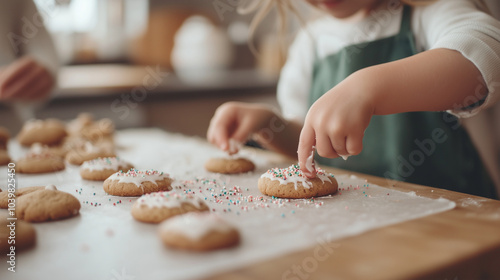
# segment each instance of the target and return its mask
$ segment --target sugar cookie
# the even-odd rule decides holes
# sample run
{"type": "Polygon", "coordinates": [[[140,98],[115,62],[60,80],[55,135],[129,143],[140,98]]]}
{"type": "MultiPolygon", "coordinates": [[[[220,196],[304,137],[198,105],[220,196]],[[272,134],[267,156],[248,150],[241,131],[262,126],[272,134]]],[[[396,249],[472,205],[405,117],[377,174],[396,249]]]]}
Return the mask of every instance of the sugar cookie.
{"type": "Polygon", "coordinates": [[[64,124],[60,121],[56,119],[48,119],[44,120],[30,120],[25,123],[17,137],[20,144],[24,146],[29,146],[36,142],[40,143],[44,145],[56,145],[62,141],[67,134],[64,124]]]}
{"type": "Polygon", "coordinates": [[[208,160],[205,164],[205,169],[210,172],[227,174],[231,174],[244,173],[252,171],[255,169],[255,165],[250,160],[242,158],[213,158],[208,160]]]}
{"type": "Polygon", "coordinates": [[[190,194],[178,193],[171,191],[169,192],[155,192],[141,196],[134,204],[131,211],[133,217],[137,220],[150,223],[158,223],[171,217],[189,212],[196,212],[209,211],[208,207],[201,199],[190,194]]]}
{"type": "Polygon", "coordinates": [[[193,212],[182,215],[179,215],[162,222],[159,227],[159,235],[165,245],[169,247],[180,249],[195,251],[206,251],[231,247],[237,245],[240,241],[240,236],[238,231],[233,227],[216,215],[208,212],[193,212]]]}
{"type": "Polygon", "coordinates": [[[17,218],[30,222],[42,222],[54,220],[59,220],[71,217],[77,215],[81,207],[80,202],[72,195],[68,193],[56,190],[53,185],[50,185],[41,190],[35,191],[17,198],[16,211],[17,218]]]}
{"type": "Polygon", "coordinates": [[[140,171],[136,169],[131,169],[126,172],[116,172],[104,181],[103,188],[109,194],[119,196],[140,196],[147,193],[162,191],[168,191],[172,189],[171,186],[172,180],[168,174],[154,170],[140,171]]]}
{"type": "Polygon", "coordinates": [[[24,157],[20,159],[16,162],[16,172],[21,173],[34,174],[54,172],[64,170],[65,168],[64,160],[60,157],[46,149],[44,149],[38,145],[34,145],[30,152],[24,157]]]}
{"type": "Polygon", "coordinates": [[[0,208],[3,209],[7,209],[8,207],[9,202],[13,202],[13,198],[18,198],[24,195],[28,194],[32,192],[42,190],[46,188],[42,186],[33,186],[35,187],[30,187],[20,188],[16,189],[14,193],[15,196],[11,197],[12,201],[9,201],[9,192],[4,192],[0,193],[0,208]]]}
{"type": "Polygon", "coordinates": [[[15,253],[16,253],[34,246],[36,242],[36,232],[34,227],[29,223],[25,222],[21,220],[11,221],[6,218],[10,217],[6,215],[0,215],[0,253],[3,255],[10,253],[11,249],[10,247],[13,246],[15,247],[15,253]],[[9,238],[13,233],[15,237],[15,243],[11,244],[8,243],[9,238]]]}
{"type": "Polygon", "coordinates": [[[73,150],[67,153],[65,158],[70,164],[77,165],[81,165],[85,161],[92,160],[101,157],[114,157],[115,153],[107,147],[97,146],[89,142],[82,148],[73,150]]]}
{"type": "Polygon", "coordinates": [[[308,198],[329,195],[337,192],[338,184],[333,174],[327,173],[323,170],[319,168],[316,169],[318,175],[314,178],[310,179],[303,174],[298,165],[293,165],[287,168],[274,168],[269,170],[261,176],[258,182],[258,187],[261,192],[266,195],[282,198],[308,198]]]}
{"type": "Polygon", "coordinates": [[[99,158],[92,160],[83,162],[80,168],[80,174],[83,179],[97,181],[103,181],[113,174],[120,171],[127,171],[133,167],[131,164],[125,161],[118,157],[107,157],[103,158],[99,158]]]}

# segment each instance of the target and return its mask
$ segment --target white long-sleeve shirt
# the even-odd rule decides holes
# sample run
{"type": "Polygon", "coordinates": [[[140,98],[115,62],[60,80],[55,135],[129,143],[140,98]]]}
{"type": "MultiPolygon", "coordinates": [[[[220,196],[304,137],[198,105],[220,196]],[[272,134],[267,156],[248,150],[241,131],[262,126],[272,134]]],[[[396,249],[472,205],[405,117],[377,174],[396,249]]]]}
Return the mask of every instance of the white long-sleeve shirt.
{"type": "MultiPolygon", "coordinates": [[[[488,96],[483,104],[470,110],[462,110],[460,106],[450,112],[461,117],[468,117],[474,115],[492,104],[500,98],[500,22],[480,11],[471,0],[440,0],[431,5],[413,8],[411,23],[417,50],[422,51],[440,48],[452,49],[460,52],[478,68],[488,88],[488,96]]],[[[395,35],[399,32],[402,14],[402,7],[392,8],[388,5],[386,9],[375,10],[367,17],[359,21],[351,22],[336,19],[330,16],[324,16],[308,24],[297,36],[290,49],[288,59],[281,73],[278,89],[278,100],[285,118],[303,121],[309,108],[308,99],[310,91],[313,66],[316,56],[320,59],[336,53],[343,48],[350,45],[363,43],[395,35]]]]}
{"type": "Polygon", "coordinates": [[[38,11],[32,0],[0,0],[0,67],[5,67],[23,55],[30,55],[47,68],[55,76],[59,65],[57,56],[50,36],[43,25],[42,13],[48,13],[55,12],[54,7],[47,6],[45,10],[38,11]]]}

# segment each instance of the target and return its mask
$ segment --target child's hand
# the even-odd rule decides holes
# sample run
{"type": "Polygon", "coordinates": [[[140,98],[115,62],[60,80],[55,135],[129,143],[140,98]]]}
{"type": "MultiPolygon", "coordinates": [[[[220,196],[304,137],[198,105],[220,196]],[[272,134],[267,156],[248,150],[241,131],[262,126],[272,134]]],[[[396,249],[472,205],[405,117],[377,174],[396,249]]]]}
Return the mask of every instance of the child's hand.
{"type": "Polygon", "coordinates": [[[276,115],[271,108],[261,104],[249,104],[238,102],[229,102],[222,105],[216,110],[215,114],[211,120],[207,135],[208,141],[230,154],[234,154],[238,152],[238,146],[230,142],[245,143],[252,134],[258,132],[266,126],[271,118],[276,115]]]}
{"type": "Polygon", "coordinates": [[[306,176],[311,177],[315,177],[315,170],[310,171],[306,167],[307,159],[313,151],[313,146],[315,146],[318,153],[321,157],[334,158],[341,156],[358,155],[362,149],[362,140],[366,129],[374,112],[374,102],[370,96],[370,92],[355,84],[353,85],[348,79],[330,90],[314,103],[309,110],[305,120],[304,126],[301,132],[298,150],[299,165],[306,176]]]}
{"type": "Polygon", "coordinates": [[[53,76],[45,67],[40,64],[32,57],[27,56],[21,58],[0,70],[0,100],[38,100],[46,98],[49,94],[55,82],[53,76]]]}

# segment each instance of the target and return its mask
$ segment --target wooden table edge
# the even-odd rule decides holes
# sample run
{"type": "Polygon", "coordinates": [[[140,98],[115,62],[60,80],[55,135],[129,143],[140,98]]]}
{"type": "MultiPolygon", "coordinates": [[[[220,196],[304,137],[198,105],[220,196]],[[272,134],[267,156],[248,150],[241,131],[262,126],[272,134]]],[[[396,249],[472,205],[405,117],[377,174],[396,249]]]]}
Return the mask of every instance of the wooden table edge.
{"type": "Polygon", "coordinates": [[[371,230],[361,234],[340,239],[272,259],[266,260],[227,272],[212,276],[206,279],[375,279],[451,279],[500,279],[500,201],[414,184],[403,182],[327,167],[322,167],[336,175],[353,175],[366,179],[368,183],[405,192],[414,192],[419,196],[436,199],[443,198],[456,202],[456,207],[451,210],[389,226],[371,230]],[[332,254],[325,258],[316,255],[322,250],[326,252],[329,247],[332,254]]]}

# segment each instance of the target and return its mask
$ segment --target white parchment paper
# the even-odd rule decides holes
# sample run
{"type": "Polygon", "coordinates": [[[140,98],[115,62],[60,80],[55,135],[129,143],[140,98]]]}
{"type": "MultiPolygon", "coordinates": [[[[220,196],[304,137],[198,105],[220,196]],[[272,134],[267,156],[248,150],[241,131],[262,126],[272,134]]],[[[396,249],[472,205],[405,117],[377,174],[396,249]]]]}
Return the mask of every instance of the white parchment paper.
{"type": "MultiPolygon", "coordinates": [[[[456,204],[445,199],[431,199],[367,184],[363,178],[336,176],[341,189],[337,195],[311,200],[290,200],[274,199],[262,195],[257,188],[257,181],[261,174],[273,167],[286,167],[291,164],[276,156],[267,157],[263,152],[249,149],[239,153],[255,162],[258,170],[251,173],[231,176],[208,173],[203,168],[205,161],[211,157],[224,155],[214,147],[200,139],[171,134],[155,129],[136,129],[117,132],[116,139],[119,146],[119,155],[141,169],[153,169],[166,172],[175,178],[176,191],[191,192],[205,200],[212,211],[236,226],[242,235],[242,244],[236,248],[209,253],[192,253],[172,250],[163,246],[157,234],[157,225],[145,224],[134,220],[129,211],[137,198],[126,198],[107,195],[102,188],[102,182],[85,181],[80,178],[78,167],[69,165],[65,171],[42,175],[17,175],[18,187],[23,187],[53,184],[61,190],[71,193],[81,201],[82,208],[78,217],[60,221],[34,224],[38,234],[36,248],[17,254],[16,274],[7,271],[6,256],[1,256],[0,279],[96,279],[119,280],[144,279],[188,279],[199,278],[278,257],[285,254],[305,248],[319,246],[328,254],[335,254],[335,246],[325,247],[327,242],[344,237],[363,233],[369,230],[452,209],[456,204]]],[[[14,159],[27,152],[15,143],[11,143],[9,148],[14,159]]],[[[0,186],[4,191],[7,183],[7,170],[3,166],[0,170],[0,186]]]]}

